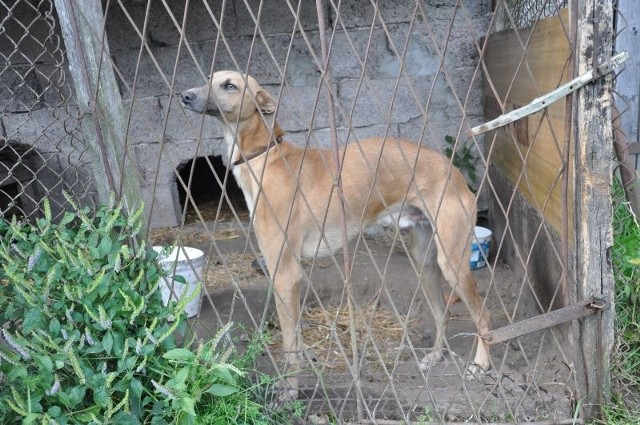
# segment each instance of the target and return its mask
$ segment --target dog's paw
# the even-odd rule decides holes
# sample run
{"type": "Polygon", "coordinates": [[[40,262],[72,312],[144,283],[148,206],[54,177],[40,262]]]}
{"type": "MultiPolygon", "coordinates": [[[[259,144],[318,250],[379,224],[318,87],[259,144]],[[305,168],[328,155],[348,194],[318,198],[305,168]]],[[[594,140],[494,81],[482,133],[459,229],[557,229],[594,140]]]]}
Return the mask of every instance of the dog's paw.
{"type": "Polygon", "coordinates": [[[288,382],[284,380],[280,380],[272,386],[271,397],[271,401],[267,404],[272,410],[276,410],[282,406],[286,406],[288,404],[297,400],[299,396],[299,392],[298,388],[293,386],[288,382]]]}
{"type": "Polygon", "coordinates": [[[255,272],[256,272],[263,275],[268,276],[267,266],[266,261],[264,257],[258,257],[252,261],[251,266],[255,272]]]}
{"type": "Polygon", "coordinates": [[[424,356],[419,365],[420,369],[424,371],[428,370],[437,363],[444,359],[444,350],[440,349],[436,349],[424,356]]]}
{"type": "Polygon", "coordinates": [[[483,367],[475,363],[471,363],[467,368],[465,375],[466,380],[469,381],[477,380],[484,375],[488,374],[490,369],[490,365],[483,367]]]}

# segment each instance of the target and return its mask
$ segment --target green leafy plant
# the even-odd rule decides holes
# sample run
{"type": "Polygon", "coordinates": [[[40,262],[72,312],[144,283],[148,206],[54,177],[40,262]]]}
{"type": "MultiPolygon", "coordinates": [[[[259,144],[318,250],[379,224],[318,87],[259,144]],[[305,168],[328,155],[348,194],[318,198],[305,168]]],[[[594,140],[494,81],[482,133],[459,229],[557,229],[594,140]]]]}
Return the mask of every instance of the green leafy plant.
{"type": "Polygon", "coordinates": [[[637,219],[626,200],[620,179],[615,177],[612,189],[613,209],[613,225],[614,241],[611,254],[615,285],[617,351],[612,358],[612,402],[604,408],[605,424],[619,424],[636,423],[640,412],[640,332],[640,262],[640,228],[637,219]]]}
{"type": "Polygon", "coordinates": [[[459,143],[456,148],[456,139],[448,134],[445,138],[445,142],[448,146],[443,149],[443,152],[447,157],[451,159],[454,166],[461,170],[462,173],[466,175],[469,180],[473,185],[477,180],[477,172],[476,165],[477,159],[470,146],[466,143],[459,143]]]}
{"type": "Polygon", "coordinates": [[[153,382],[156,391],[164,396],[163,409],[170,411],[175,423],[180,424],[278,424],[291,423],[292,417],[300,417],[301,412],[292,412],[289,405],[276,412],[270,408],[268,402],[260,396],[276,382],[272,378],[253,372],[259,378],[257,383],[253,384],[247,371],[264,345],[255,339],[243,355],[238,355],[228,342],[231,323],[219,330],[213,339],[205,343],[199,343],[195,351],[179,348],[172,349],[163,355],[163,360],[170,365],[162,368],[164,382],[153,382]]]}
{"type": "Polygon", "coordinates": [[[185,305],[192,300],[186,294],[170,307],[163,306],[158,285],[165,273],[157,262],[157,254],[138,238],[141,226],[142,207],[128,218],[114,202],[94,212],[76,207],[57,223],[53,221],[49,203],[44,201],[44,217],[33,223],[0,220],[0,423],[25,423],[68,424],[72,423],[163,424],[220,423],[265,424],[290,422],[290,416],[268,409],[264,397],[274,379],[262,376],[255,385],[250,379],[248,371],[263,344],[252,343],[242,356],[230,349],[226,342],[231,324],[221,329],[213,340],[199,345],[195,351],[177,347],[174,335],[185,331],[185,305]]]}
{"type": "Polygon", "coordinates": [[[141,208],[129,217],[124,216],[121,208],[112,204],[90,215],[89,210],[76,208],[74,212],[67,212],[58,223],[53,223],[49,203],[44,201],[44,217],[34,223],[0,221],[0,257],[2,261],[0,272],[0,321],[4,324],[0,346],[0,423],[11,423],[21,417],[25,423],[79,423],[98,422],[137,423],[145,408],[152,400],[145,391],[152,377],[147,372],[148,361],[175,347],[173,333],[183,325],[179,319],[171,323],[167,320],[170,313],[177,317],[188,300],[183,299],[171,309],[163,307],[157,287],[162,271],[155,261],[156,254],[142,242],[137,247],[133,242],[140,230],[141,208]]]}

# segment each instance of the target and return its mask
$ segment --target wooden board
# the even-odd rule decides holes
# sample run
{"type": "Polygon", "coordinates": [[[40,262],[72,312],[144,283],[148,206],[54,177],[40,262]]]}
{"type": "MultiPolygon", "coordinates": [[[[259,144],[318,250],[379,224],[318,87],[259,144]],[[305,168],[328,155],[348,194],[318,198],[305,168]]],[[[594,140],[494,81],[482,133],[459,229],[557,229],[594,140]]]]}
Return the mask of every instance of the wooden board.
{"type": "MultiPolygon", "coordinates": [[[[533,29],[515,31],[509,30],[493,34],[489,38],[484,60],[488,74],[485,78],[483,86],[485,105],[485,120],[489,120],[500,114],[513,110],[554,89],[571,78],[571,53],[568,36],[569,22],[567,10],[563,10],[559,15],[539,21],[533,29]]],[[[491,141],[491,165],[507,178],[524,196],[535,210],[541,213],[545,220],[561,235],[563,225],[563,215],[566,202],[570,229],[573,225],[573,194],[570,189],[565,198],[562,192],[563,153],[566,142],[566,100],[562,99],[540,113],[534,114],[496,131],[494,135],[488,135],[486,140],[491,141]]],[[[571,160],[568,169],[570,182],[574,179],[571,160]]]]}
{"type": "Polygon", "coordinates": [[[616,52],[629,51],[630,57],[622,71],[616,78],[616,105],[621,113],[621,124],[629,142],[640,142],[640,135],[638,129],[638,124],[640,120],[640,74],[638,70],[640,66],[640,32],[636,29],[640,28],[640,11],[637,0],[618,0],[616,9],[617,21],[616,52]]]}

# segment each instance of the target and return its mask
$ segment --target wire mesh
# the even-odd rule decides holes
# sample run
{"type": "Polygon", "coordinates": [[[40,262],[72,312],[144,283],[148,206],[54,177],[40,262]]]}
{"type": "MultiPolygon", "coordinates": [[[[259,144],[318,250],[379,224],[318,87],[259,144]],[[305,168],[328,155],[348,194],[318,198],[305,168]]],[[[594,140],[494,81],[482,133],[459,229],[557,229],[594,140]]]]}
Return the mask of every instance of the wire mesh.
{"type": "Polygon", "coordinates": [[[503,24],[505,28],[515,28],[520,29],[533,26],[536,21],[556,15],[563,8],[567,8],[569,0],[506,0],[507,7],[504,9],[505,13],[503,24]]]}
{"type": "Polygon", "coordinates": [[[0,120],[2,127],[0,134],[0,214],[9,219],[13,216],[20,218],[33,218],[39,215],[42,199],[49,197],[55,215],[65,210],[66,202],[62,192],[67,192],[79,200],[91,201],[93,192],[91,176],[87,172],[87,166],[90,162],[89,152],[83,141],[80,126],[81,115],[74,106],[72,90],[69,83],[64,46],[60,36],[53,1],[13,1],[0,4],[0,61],[0,120]]]}
{"type": "MultiPolygon", "coordinates": [[[[229,69],[252,75],[278,102],[275,119],[287,133],[284,139],[305,150],[362,144],[369,136],[380,136],[391,146],[397,136],[452,156],[447,164],[460,166],[474,192],[478,221],[469,213],[466,223],[453,223],[453,228],[479,224],[496,226],[486,267],[472,271],[485,308],[492,312],[492,327],[502,326],[553,309],[569,300],[567,284],[572,278],[569,235],[572,195],[567,189],[569,150],[560,110],[546,111],[528,120],[527,128],[512,126],[499,136],[469,138],[466,131],[492,114],[505,112],[522,101],[510,96],[515,87],[526,86],[533,98],[558,85],[571,73],[571,50],[560,58],[560,74],[544,79],[535,72],[544,64],[523,53],[513,60],[517,72],[502,82],[490,71],[500,56],[489,58],[491,35],[507,23],[523,52],[535,49],[533,35],[542,18],[557,15],[566,2],[533,1],[501,3],[497,13],[484,2],[393,2],[326,1],[320,12],[303,1],[134,1],[104,0],[105,28],[95,28],[97,41],[105,30],[113,66],[125,106],[127,142],[139,167],[149,215],[149,237],[154,245],[189,245],[205,251],[207,259],[202,278],[206,288],[199,318],[191,324],[198,338],[209,339],[230,320],[242,329],[235,341],[241,349],[250,334],[264,335],[264,355],[256,360],[256,367],[275,376],[286,375],[288,358],[281,341],[282,328],[275,315],[273,282],[259,260],[268,253],[261,252],[242,189],[238,187],[222,125],[209,115],[190,112],[179,103],[179,92],[204,84],[214,71],[229,69]],[[541,177],[536,167],[540,156],[557,168],[541,177]],[[496,162],[511,166],[508,178],[488,170],[496,162]]],[[[355,236],[365,225],[359,216],[349,232],[348,258],[324,248],[340,239],[340,232],[319,240],[314,252],[301,260],[301,318],[296,325],[305,343],[299,393],[306,415],[341,421],[560,421],[572,418],[578,403],[574,354],[563,331],[547,329],[492,347],[492,370],[467,379],[479,335],[468,311],[448,286],[443,291],[450,319],[444,359],[434,367],[423,369],[421,361],[437,338],[431,308],[420,283],[426,276],[411,254],[411,231],[375,227],[355,236]]],[[[86,198],[92,195],[92,182],[85,172],[90,161],[78,126],[81,118],[74,107],[52,3],[21,0],[14,6],[0,6],[3,27],[1,48],[7,64],[0,77],[8,101],[0,113],[6,135],[0,153],[0,208],[7,217],[17,208],[24,217],[34,213],[26,205],[64,189],[86,198]],[[48,187],[46,173],[55,173],[55,185],[48,187]],[[20,38],[8,30],[13,25],[24,33],[20,38]],[[48,117],[46,126],[36,119],[40,112],[48,117]],[[34,43],[41,53],[29,56],[34,43]]],[[[296,201],[321,229],[327,210],[311,210],[316,194],[302,179],[302,170],[293,166],[281,175],[299,183],[296,201]]],[[[319,172],[336,177],[336,160],[328,153],[317,162],[319,172]]],[[[286,215],[267,223],[285,234],[290,230],[286,215]]],[[[556,28],[558,38],[569,45],[569,28],[561,24],[556,28]]],[[[399,165],[415,171],[415,158],[400,158],[399,165]]],[[[366,162],[363,173],[376,174],[378,164],[366,162]]],[[[374,198],[382,190],[374,185],[363,189],[374,198]]],[[[263,183],[262,170],[256,167],[251,178],[263,183]]],[[[347,217],[359,212],[349,210],[349,199],[344,199],[347,217]]],[[[267,153],[278,156],[278,146],[267,153]]]]}

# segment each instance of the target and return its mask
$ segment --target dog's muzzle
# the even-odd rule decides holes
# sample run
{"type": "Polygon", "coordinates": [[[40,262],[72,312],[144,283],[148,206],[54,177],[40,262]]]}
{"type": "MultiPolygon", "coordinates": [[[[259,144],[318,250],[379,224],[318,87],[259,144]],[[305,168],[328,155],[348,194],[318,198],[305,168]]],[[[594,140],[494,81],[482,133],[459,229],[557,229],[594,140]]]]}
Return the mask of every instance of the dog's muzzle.
{"type": "Polygon", "coordinates": [[[197,95],[193,92],[189,91],[185,91],[180,94],[182,105],[191,109],[195,100],[197,99],[197,95]]]}
{"type": "Polygon", "coordinates": [[[220,110],[216,107],[210,107],[205,99],[197,94],[195,91],[188,90],[180,94],[181,102],[184,107],[193,111],[201,113],[204,112],[209,115],[216,116],[220,116],[220,110]]]}

